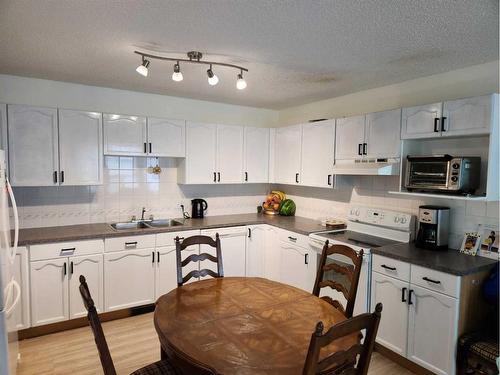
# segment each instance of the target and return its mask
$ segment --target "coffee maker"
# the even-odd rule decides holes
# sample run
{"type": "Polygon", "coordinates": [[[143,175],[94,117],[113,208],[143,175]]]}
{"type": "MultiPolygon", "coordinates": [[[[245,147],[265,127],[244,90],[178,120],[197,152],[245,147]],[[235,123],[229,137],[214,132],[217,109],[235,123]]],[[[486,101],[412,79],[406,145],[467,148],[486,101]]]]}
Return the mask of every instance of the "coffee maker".
{"type": "Polygon", "coordinates": [[[422,248],[433,250],[440,250],[447,249],[448,247],[449,214],[450,210],[448,207],[429,205],[424,205],[419,207],[419,213],[418,217],[419,221],[419,227],[416,242],[416,246],[422,248]]]}
{"type": "Polygon", "coordinates": [[[206,201],[202,199],[194,199],[191,201],[192,205],[192,213],[191,218],[203,218],[204,216],[204,212],[208,207],[208,205],[206,201]]]}

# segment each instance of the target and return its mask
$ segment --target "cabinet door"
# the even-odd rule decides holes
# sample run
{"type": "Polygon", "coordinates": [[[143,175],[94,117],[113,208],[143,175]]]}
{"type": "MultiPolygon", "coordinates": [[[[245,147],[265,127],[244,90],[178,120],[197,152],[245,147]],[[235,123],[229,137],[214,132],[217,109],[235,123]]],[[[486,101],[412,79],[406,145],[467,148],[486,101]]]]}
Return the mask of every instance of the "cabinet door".
{"type": "Polygon", "coordinates": [[[408,359],[409,359],[428,369],[434,373],[443,375],[455,373],[455,354],[457,338],[456,328],[458,323],[458,303],[457,299],[420,287],[412,285],[412,304],[410,308],[408,332],[408,359]]]}
{"type": "Polygon", "coordinates": [[[103,166],[102,131],[102,113],[67,110],[59,110],[59,142],[60,164],[60,184],[69,185],[95,185],[102,184],[103,166]]]}
{"type": "Polygon", "coordinates": [[[302,130],[302,160],[300,184],[308,186],[329,187],[333,187],[333,178],[332,171],[334,163],[334,159],[335,151],[334,147],[335,123],[333,119],[328,121],[312,123],[303,125],[302,130]]]}
{"type": "Polygon", "coordinates": [[[104,269],[105,311],[109,311],[153,303],[155,295],[154,285],[155,275],[154,264],[153,260],[154,248],[147,249],[104,254],[104,269]]]}
{"type": "Polygon", "coordinates": [[[407,302],[403,302],[403,288],[405,298],[407,298],[409,286],[408,283],[380,274],[376,272],[372,272],[372,285],[371,290],[372,312],[378,302],[383,303],[383,312],[377,335],[376,341],[391,350],[403,356],[406,356],[407,342],[408,310],[408,306],[407,302]]]}
{"type": "Polygon", "coordinates": [[[264,277],[274,281],[280,281],[280,267],[281,255],[279,249],[279,233],[280,229],[272,226],[266,226],[265,247],[265,275],[264,277]]]}
{"type": "Polygon", "coordinates": [[[237,126],[231,126],[217,125],[217,173],[221,173],[217,177],[217,182],[224,183],[241,183],[243,180],[243,140],[244,128],[237,126]]]}
{"type": "Polygon", "coordinates": [[[310,292],[312,289],[308,287],[310,283],[309,276],[309,267],[310,255],[307,250],[295,245],[281,241],[279,245],[280,257],[280,282],[291,285],[310,292]]]}
{"type": "Polygon", "coordinates": [[[254,226],[247,226],[246,251],[246,277],[266,277],[266,239],[268,230],[266,225],[256,225],[254,226]]]}
{"type": "Polygon", "coordinates": [[[435,103],[427,105],[405,108],[402,111],[402,126],[401,139],[430,138],[440,136],[440,121],[436,122],[436,119],[440,119],[442,115],[442,103],[435,103]]]}
{"type": "Polygon", "coordinates": [[[372,113],[366,115],[365,150],[367,157],[372,158],[395,158],[400,156],[401,148],[401,109],[382,112],[372,113]]]}
{"type": "MultiPolygon", "coordinates": [[[[246,266],[245,262],[246,240],[246,236],[247,232],[245,227],[235,227],[231,228],[225,228],[210,230],[202,230],[200,234],[209,236],[215,239],[215,234],[219,232],[219,239],[220,237],[224,276],[245,276],[245,272],[246,266]]],[[[217,268],[216,263],[209,261],[200,262],[200,269],[207,268],[216,272],[217,268]]],[[[200,253],[206,252],[215,256],[216,254],[215,248],[205,245],[200,245],[200,253]]]]}
{"type": "Polygon", "coordinates": [[[192,184],[207,184],[216,182],[216,148],[217,126],[213,124],[197,123],[188,123],[186,126],[186,146],[185,175],[185,183],[192,184]]]}
{"type": "Polygon", "coordinates": [[[294,125],[296,126],[291,126],[279,128],[276,131],[275,146],[275,183],[292,184],[300,183],[301,150],[301,125],[294,125]]]}
{"type": "Polygon", "coordinates": [[[58,184],[55,174],[59,171],[57,109],[14,105],[8,105],[8,135],[10,182],[16,186],[52,186],[58,184]]]}
{"type": "Polygon", "coordinates": [[[103,254],[96,254],[98,255],[93,255],[74,257],[69,258],[69,313],[70,319],[86,316],[87,312],[83,304],[82,298],[79,289],[80,284],[79,277],[81,275],[85,276],[87,282],[93,299],[98,312],[103,312],[104,300],[103,260],[103,254]]]}
{"type": "Polygon", "coordinates": [[[31,262],[30,267],[31,308],[32,326],[43,325],[69,319],[68,286],[68,269],[67,258],[55,259],[31,262]]]}
{"type": "Polygon", "coordinates": [[[185,157],[185,120],[172,120],[156,118],[147,118],[148,128],[148,152],[150,156],[165,157],[185,157]]]}
{"type": "Polygon", "coordinates": [[[492,95],[483,96],[450,101],[444,102],[443,107],[443,117],[446,118],[442,127],[442,136],[452,136],[474,134],[489,134],[491,122],[493,99],[492,95]]]}
{"type": "Polygon", "coordinates": [[[146,117],[131,116],[112,114],[103,114],[104,140],[104,154],[111,155],[116,155],[145,156],[148,150],[147,143],[146,117]]]}
{"type": "Polygon", "coordinates": [[[358,116],[336,119],[336,127],[335,156],[336,159],[357,159],[362,157],[362,144],[364,143],[365,125],[365,117],[364,115],[358,116]]]}
{"type": "Polygon", "coordinates": [[[156,249],[156,261],[155,294],[155,299],[158,299],[160,296],[169,292],[177,287],[177,277],[176,254],[175,246],[166,246],[164,247],[160,247],[156,249]]]}
{"type": "Polygon", "coordinates": [[[269,169],[270,137],[270,131],[268,128],[246,127],[244,129],[244,182],[251,183],[269,183],[269,169]]]}
{"type": "Polygon", "coordinates": [[[19,247],[17,250],[14,266],[13,276],[15,280],[21,287],[21,297],[18,306],[14,311],[15,317],[14,317],[17,330],[25,329],[30,327],[30,314],[29,277],[29,267],[27,249],[24,247],[19,247]]]}

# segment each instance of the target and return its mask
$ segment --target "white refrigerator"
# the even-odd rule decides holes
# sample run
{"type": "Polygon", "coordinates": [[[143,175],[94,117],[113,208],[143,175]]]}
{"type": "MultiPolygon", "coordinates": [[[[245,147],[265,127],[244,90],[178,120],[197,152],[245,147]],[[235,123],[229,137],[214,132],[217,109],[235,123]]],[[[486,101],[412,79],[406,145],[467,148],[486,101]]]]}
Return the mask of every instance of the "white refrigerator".
{"type": "Polygon", "coordinates": [[[19,227],[17,209],[13,193],[6,175],[5,159],[5,155],[4,151],[0,150],[0,375],[14,375],[16,372],[18,352],[16,325],[16,310],[19,306],[19,302],[21,297],[21,290],[19,285],[14,278],[14,265],[17,249],[19,227]],[[13,218],[14,240],[11,244],[11,227],[9,215],[9,199],[10,199],[13,211],[13,218]]]}

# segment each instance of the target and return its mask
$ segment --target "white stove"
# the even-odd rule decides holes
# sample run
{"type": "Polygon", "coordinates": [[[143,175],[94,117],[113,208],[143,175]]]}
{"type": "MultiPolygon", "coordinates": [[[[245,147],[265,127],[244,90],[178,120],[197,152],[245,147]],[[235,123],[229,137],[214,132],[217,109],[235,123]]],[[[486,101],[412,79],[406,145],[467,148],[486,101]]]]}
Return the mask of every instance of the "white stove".
{"type": "MultiPolygon", "coordinates": [[[[347,218],[347,228],[314,233],[309,235],[311,247],[318,251],[317,261],[319,261],[321,251],[327,239],[330,244],[338,244],[347,245],[359,253],[362,249],[364,254],[354,311],[355,315],[370,311],[371,261],[371,249],[379,247],[409,242],[413,239],[415,231],[415,217],[410,214],[363,206],[351,206],[347,218]]],[[[345,299],[338,291],[322,288],[322,295],[327,295],[338,300],[345,305],[345,299]]],[[[328,257],[327,263],[335,262],[345,266],[350,264],[349,259],[340,255],[328,257]]],[[[325,276],[334,279],[343,276],[336,274],[325,276]]],[[[346,280],[337,280],[345,285],[346,280]]]]}

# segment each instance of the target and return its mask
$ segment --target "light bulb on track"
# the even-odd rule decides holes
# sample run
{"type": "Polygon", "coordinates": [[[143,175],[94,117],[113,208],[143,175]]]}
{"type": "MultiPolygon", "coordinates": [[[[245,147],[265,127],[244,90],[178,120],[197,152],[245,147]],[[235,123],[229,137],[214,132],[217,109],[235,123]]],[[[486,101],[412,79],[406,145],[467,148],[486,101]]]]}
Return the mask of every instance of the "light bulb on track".
{"type": "Polygon", "coordinates": [[[172,80],[178,82],[182,81],[183,80],[183,76],[181,71],[180,70],[180,66],[178,62],[174,65],[174,71],[172,75],[172,80]]]}
{"type": "Polygon", "coordinates": [[[246,88],[247,86],[247,84],[243,77],[243,75],[242,70],[241,72],[238,76],[236,84],[237,89],[242,90],[246,88]]]}
{"type": "Polygon", "coordinates": [[[136,68],[136,72],[145,77],[149,76],[148,75],[148,68],[150,64],[150,61],[147,60],[143,57],[141,65],[140,65],[136,68]]]}
{"type": "Polygon", "coordinates": [[[208,83],[213,86],[218,84],[219,80],[218,76],[214,74],[212,69],[212,65],[210,65],[210,67],[207,71],[208,79],[208,83]]]}

